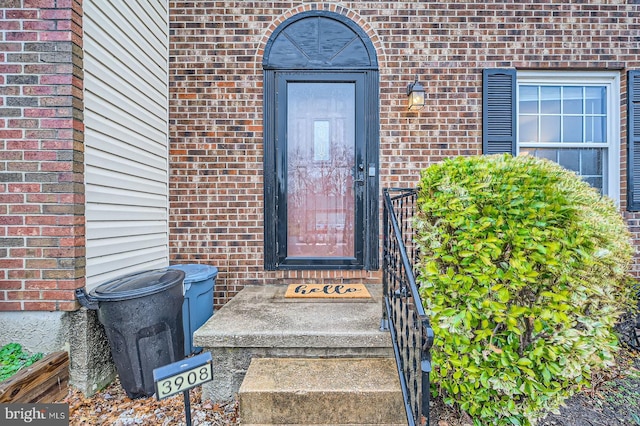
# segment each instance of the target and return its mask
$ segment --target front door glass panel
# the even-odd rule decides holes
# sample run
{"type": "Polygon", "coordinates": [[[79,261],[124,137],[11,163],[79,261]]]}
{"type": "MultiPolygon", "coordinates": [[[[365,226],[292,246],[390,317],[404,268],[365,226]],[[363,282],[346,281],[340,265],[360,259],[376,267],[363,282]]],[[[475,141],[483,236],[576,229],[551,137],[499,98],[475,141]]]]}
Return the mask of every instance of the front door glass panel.
{"type": "Polygon", "coordinates": [[[355,124],[356,120],[356,82],[287,82],[286,153],[287,240],[286,249],[288,258],[351,258],[355,257],[354,231],[355,205],[354,191],[356,168],[355,160],[356,146],[355,124]]]}

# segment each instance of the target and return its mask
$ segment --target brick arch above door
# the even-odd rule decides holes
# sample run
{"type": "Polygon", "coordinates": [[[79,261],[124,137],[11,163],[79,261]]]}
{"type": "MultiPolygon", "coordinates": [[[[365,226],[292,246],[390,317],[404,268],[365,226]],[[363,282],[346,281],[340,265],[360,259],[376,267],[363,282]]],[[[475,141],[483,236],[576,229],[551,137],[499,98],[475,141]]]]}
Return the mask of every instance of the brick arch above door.
{"type": "Polygon", "coordinates": [[[326,11],[310,11],[303,12],[288,19],[273,32],[265,47],[263,59],[263,69],[378,69],[377,55],[374,46],[365,32],[350,19],[337,13],[326,11]]]}
{"type": "MultiPolygon", "coordinates": [[[[385,46],[371,22],[362,17],[354,10],[339,5],[335,3],[306,3],[297,6],[287,11],[272,21],[257,46],[256,53],[256,57],[265,57],[268,43],[273,42],[274,36],[283,28],[285,23],[292,23],[291,18],[299,19],[307,13],[314,14],[322,14],[326,13],[330,16],[341,16],[355,26],[361,38],[366,39],[370,45],[369,49],[375,53],[377,63],[382,64],[386,63],[385,46]]],[[[259,61],[255,63],[259,66],[259,61]]]]}

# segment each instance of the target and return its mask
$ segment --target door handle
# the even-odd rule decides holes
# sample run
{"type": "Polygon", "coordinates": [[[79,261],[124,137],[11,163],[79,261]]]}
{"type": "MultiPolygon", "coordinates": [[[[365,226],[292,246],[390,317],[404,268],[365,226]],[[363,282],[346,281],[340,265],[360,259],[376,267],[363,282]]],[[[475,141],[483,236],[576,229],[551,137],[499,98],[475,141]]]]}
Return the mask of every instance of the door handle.
{"type": "Polygon", "coordinates": [[[358,185],[364,185],[365,181],[364,170],[364,164],[359,164],[357,168],[356,175],[355,183],[358,185]]]}

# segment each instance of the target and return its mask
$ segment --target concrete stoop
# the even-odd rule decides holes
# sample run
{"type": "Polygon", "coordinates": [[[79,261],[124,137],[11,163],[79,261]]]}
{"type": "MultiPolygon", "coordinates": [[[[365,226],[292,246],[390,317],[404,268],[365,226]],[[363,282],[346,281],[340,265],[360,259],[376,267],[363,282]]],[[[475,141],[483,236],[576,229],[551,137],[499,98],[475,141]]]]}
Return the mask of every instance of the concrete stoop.
{"type": "Polygon", "coordinates": [[[263,358],[389,358],[394,356],[389,332],[382,332],[379,328],[382,311],[382,285],[366,285],[372,297],[364,299],[345,300],[287,299],[285,295],[287,285],[265,285],[261,286],[247,286],[210,318],[194,335],[194,346],[203,347],[205,352],[211,352],[213,360],[213,381],[203,384],[203,397],[216,402],[230,401],[235,399],[252,360],[263,358]]]}
{"type": "Polygon", "coordinates": [[[407,425],[406,417],[394,358],[253,358],[238,393],[240,422],[245,425],[407,425]]]}

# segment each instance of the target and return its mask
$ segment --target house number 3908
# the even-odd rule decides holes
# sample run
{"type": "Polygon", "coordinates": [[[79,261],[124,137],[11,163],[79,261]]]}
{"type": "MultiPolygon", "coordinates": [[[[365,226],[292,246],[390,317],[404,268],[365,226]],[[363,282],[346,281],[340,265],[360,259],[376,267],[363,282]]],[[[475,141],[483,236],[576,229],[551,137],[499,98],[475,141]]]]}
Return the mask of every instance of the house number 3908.
{"type": "Polygon", "coordinates": [[[212,373],[211,364],[206,364],[208,365],[197,367],[196,369],[185,371],[173,376],[165,378],[158,383],[158,400],[186,390],[199,385],[205,382],[212,380],[212,373]]]}

